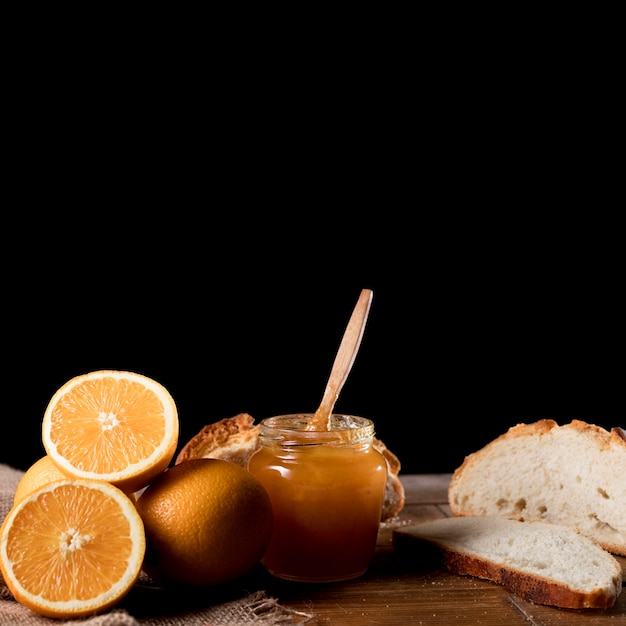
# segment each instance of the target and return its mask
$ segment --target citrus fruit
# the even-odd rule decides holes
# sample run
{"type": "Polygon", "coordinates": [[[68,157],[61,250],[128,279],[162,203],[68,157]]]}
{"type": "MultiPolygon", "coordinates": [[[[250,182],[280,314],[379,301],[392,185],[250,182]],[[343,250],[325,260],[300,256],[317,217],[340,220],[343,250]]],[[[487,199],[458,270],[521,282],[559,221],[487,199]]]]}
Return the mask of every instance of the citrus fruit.
{"type": "Polygon", "coordinates": [[[144,571],[157,581],[166,584],[200,586],[226,583],[249,572],[261,559],[270,541],[273,519],[269,496],[259,481],[244,468],[229,461],[203,458],[185,461],[168,469],[153,481],[137,499],[136,506],[144,524],[147,544],[144,571]]]}
{"type": "Polygon", "coordinates": [[[16,600],[41,615],[58,618],[76,618],[101,612],[117,603],[130,589],[139,575],[145,551],[145,538],[142,522],[133,503],[121,490],[103,481],[65,478],[40,487],[26,496],[10,510],[0,529],[0,570],[6,583],[16,600]]]}
{"type": "Polygon", "coordinates": [[[62,479],[67,477],[52,460],[47,454],[31,465],[25,472],[18,484],[14,495],[13,506],[17,505],[23,498],[33,492],[38,488],[56,480],[62,479]]]}
{"type": "Polygon", "coordinates": [[[66,474],[74,477],[105,480],[129,493],[141,489],[169,465],[178,444],[179,423],[176,405],[168,390],[156,381],[140,374],[124,371],[100,370],[77,376],[65,383],[52,397],[45,411],[42,424],[42,439],[45,450],[55,464],[66,474]]]}

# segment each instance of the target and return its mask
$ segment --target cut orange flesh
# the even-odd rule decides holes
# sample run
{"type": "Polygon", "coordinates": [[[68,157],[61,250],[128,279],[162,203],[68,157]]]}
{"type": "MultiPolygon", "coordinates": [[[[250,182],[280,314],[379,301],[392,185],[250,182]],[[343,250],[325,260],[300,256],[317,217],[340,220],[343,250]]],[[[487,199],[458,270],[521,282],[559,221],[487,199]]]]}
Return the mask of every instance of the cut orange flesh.
{"type": "Polygon", "coordinates": [[[16,600],[37,613],[50,617],[75,618],[98,613],[116,604],[130,589],[140,573],[145,551],[145,535],[142,521],[132,501],[119,489],[105,482],[79,479],[64,479],[40,487],[11,509],[0,529],[0,567],[5,581],[16,600]]]}
{"type": "Polygon", "coordinates": [[[70,476],[108,481],[128,493],[141,489],[168,466],[174,455],[178,441],[179,425],[177,409],[173,399],[165,387],[150,378],[133,372],[102,370],[78,376],[70,380],[57,391],[48,404],[42,423],[42,441],[47,453],[63,472],[70,476]]]}

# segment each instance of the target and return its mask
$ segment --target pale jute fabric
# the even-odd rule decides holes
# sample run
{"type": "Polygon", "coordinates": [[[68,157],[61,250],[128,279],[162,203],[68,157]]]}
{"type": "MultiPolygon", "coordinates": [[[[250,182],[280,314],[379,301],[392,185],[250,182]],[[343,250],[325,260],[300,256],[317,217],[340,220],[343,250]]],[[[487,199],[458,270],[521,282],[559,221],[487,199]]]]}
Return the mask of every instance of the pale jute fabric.
{"type": "MultiPolygon", "coordinates": [[[[187,604],[186,598],[171,598],[143,576],[119,606],[101,615],[77,620],[57,620],[46,618],[34,613],[14,600],[0,574],[0,626],[28,626],[233,626],[253,624],[261,626],[303,624],[311,619],[312,615],[294,611],[280,605],[276,599],[269,597],[264,590],[241,591],[238,597],[201,602],[199,607],[198,597],[187,604]]],[[[0,462],[0,525],[12,506],[14,492],[23,472],[0,462]]]]}

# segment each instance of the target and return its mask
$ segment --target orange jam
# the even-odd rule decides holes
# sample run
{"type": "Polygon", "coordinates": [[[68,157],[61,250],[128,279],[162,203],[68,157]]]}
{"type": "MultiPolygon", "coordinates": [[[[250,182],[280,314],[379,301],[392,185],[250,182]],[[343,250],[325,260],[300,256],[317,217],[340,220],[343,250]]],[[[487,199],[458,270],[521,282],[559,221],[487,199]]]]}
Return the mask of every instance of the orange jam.
{"type": "Polygon", "coordinates": [[[366,571],[375,551],[387,476],[387,467],[384,457],[373,448],[374,426],[369,419],[353,416],[333,414],[329,431],[305,430],[313,414],[295,414],[269,418],[261,422],[260,435],[261,447],[250,458],[248,468],[266,488],[271,500],[274,517],[273,535],[262,562],[270,573],[284,579],[312,582],[330,582],[358,577],[366,571]]]}

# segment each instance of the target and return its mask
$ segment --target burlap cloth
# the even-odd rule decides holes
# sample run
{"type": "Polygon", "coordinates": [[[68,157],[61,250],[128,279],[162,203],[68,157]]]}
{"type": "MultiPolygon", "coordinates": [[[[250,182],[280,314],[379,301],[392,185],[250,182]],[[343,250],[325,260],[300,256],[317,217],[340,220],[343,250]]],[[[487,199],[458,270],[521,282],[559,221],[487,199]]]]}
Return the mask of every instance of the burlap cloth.
{"type": "MultiPolygon", "coordinates": [[[[144,574],[126,597],[114,608],[100,615],[76,620],[55,620],[38,615],[15,601],[0,574],[0,626],[22,625],[33,626],[45,625],[118,626],[229,626],[252,624],[265,626],[269,625],[302,624],[310,620],[312,615],[291,610],[280,605],[276,599],[268,596],[264,590],[255,588],[254,579],[246,589],[246,580],[228,589],[221,589],[212,597],[211,590],[195,591],[188,594],[181,592],[169,593],[155,585],[144,574]]],[[[23,472],[0,462],[0,525],[12,505],[14,492],[23,472]]]]}

